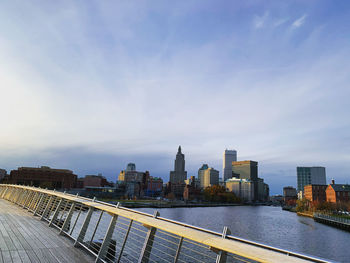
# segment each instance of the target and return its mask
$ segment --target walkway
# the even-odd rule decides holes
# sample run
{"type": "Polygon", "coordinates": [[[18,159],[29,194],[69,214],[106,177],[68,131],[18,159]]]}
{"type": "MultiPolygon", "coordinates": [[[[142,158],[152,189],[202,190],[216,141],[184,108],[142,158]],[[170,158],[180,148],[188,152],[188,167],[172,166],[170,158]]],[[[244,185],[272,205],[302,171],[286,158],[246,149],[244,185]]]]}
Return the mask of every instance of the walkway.
{"type": "Polygon", "coordinates": [[[88,255],[81,249],[75,248],[72,241],[65,237],[58,235],[57,230],[48,226],[46,222],[42,222],[38,217],[34,217],[32,214],[16,205],[0,198],[0,262],[36,262],[68,262],[94,262],[94,259],[88,255]]]}

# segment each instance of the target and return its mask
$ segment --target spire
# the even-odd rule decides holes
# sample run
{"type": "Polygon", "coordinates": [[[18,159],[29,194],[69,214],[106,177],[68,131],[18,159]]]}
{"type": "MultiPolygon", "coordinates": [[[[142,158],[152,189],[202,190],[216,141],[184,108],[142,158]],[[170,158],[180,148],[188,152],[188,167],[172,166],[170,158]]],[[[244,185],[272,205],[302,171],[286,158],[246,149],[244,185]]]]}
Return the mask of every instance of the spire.
{"type": "Polygon", "coordinates": [[[178,153],[181,153],[181,144],[178,149],[178,153]]]}

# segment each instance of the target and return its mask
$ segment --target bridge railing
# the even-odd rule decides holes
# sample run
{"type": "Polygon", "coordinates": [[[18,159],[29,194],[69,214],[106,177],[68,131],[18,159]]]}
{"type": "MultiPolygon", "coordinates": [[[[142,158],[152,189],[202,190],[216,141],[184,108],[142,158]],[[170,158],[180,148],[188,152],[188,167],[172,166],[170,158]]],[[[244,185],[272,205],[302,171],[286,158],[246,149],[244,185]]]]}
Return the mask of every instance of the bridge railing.
{"type": "Polygon", "coordinates": [[[350,226],[350,219],[342,217],[335,216],[327,214],[321,213],[314,213],[314,217],[317,218],[324,219],[326,220],[335,222],[345,224],[350,226]]]}
{"type": "Polygon", "coordinates": [[[229,229],[224,228],[223,233],[219,233],[160,217],[156,210],[153,215],[90,199],[60,192],[25,186],[0,184],[0,197],[10,201],[26,209],[43,220],[48,222],[49,226],[57,228],[60,234],[65,235],[74,240],[75,246],[80,246],[84,248],[96,257],[96,262],[219,262],[308,262],[329,262],[325,260],[292,252],[231,236],[229,229]]]}

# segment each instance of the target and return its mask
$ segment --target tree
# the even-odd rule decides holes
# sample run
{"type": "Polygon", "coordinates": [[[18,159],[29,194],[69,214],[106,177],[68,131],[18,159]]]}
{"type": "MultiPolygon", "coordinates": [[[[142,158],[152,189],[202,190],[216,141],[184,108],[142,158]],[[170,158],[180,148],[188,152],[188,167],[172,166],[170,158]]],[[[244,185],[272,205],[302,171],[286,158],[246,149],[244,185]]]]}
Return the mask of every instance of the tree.
{"type": "Polygon", "coordinates": [[[304,197],[302,200],[297,200],[297,204],[296,211],[298,212],[302,212],[308,210],[307,201],[304,197]]]}
{"type": "Polygon", "coordinates": [[[236,203],[240,202],[240,199],[236,197],[234,193],[232,192],[226,192],[226,191],[225,187],[217,185],[213,185],[213,186],[206,187],[204,190],[204,198],[206,201],[213,202],[225,202],[236,203]]]}

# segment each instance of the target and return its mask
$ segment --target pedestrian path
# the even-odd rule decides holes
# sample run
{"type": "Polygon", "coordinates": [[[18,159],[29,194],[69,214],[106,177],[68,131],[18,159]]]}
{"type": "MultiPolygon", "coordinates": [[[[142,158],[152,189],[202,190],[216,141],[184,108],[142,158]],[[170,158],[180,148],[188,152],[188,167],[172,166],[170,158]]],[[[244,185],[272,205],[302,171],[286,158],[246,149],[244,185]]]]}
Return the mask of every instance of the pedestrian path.
{"type": "Polygon", "coordinates": [[[17,206],[6,200],[0,199],[0,249],[1,253],[0,258],[0,262],[15,262],[34,262],[50,263],[59,262],[94,262],[94,259],[83,250],[78,248],[75,248],[72,241],[65,237],[58,235],[57,230],[48,226],[46,222],[42,222],[39,217],[35,217],[28,211],[17,206]]]}

